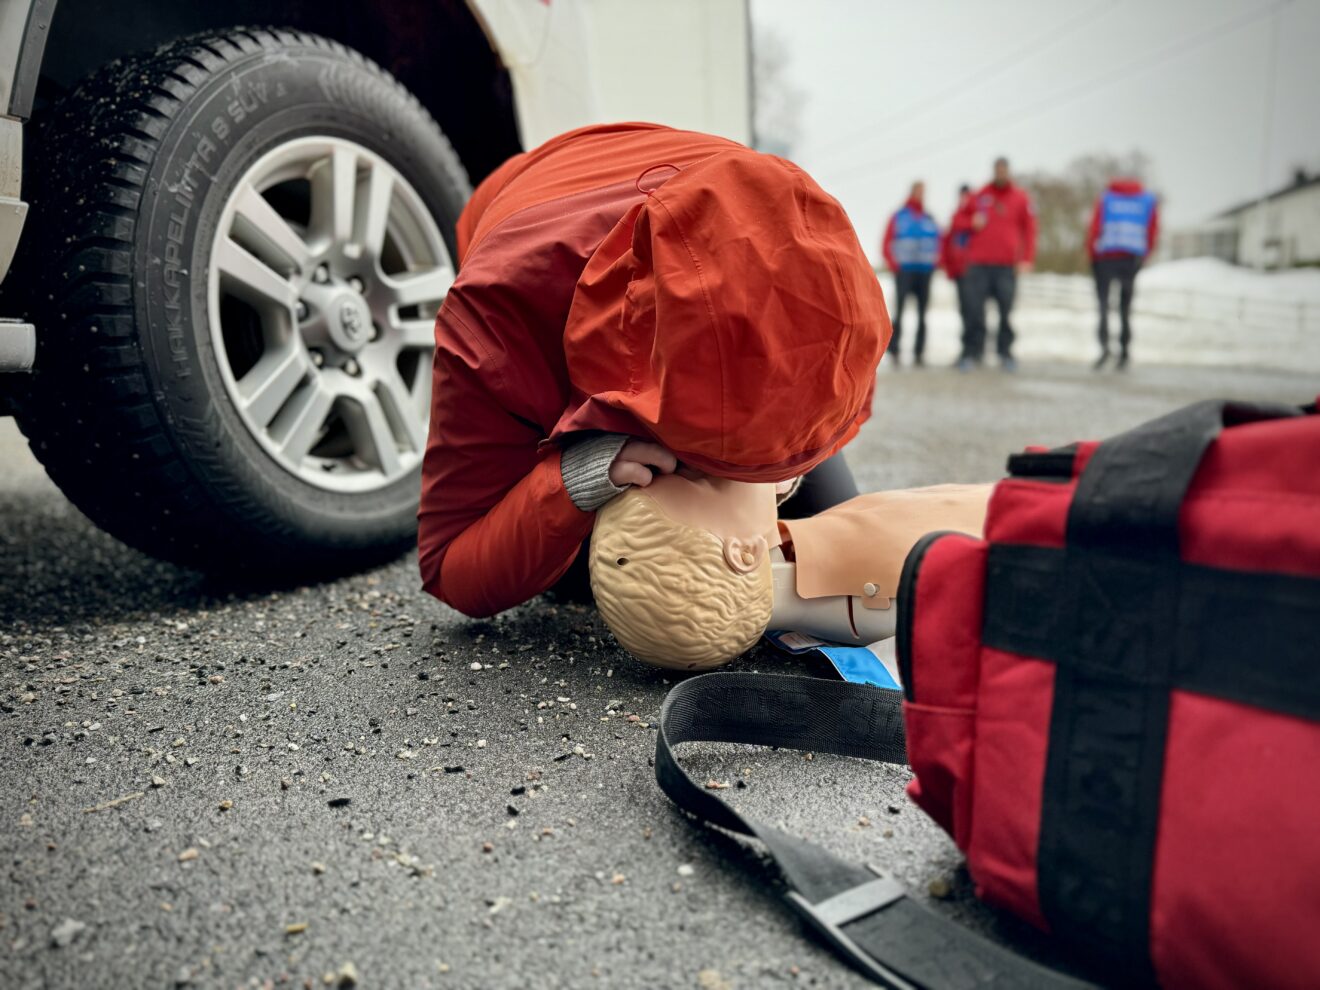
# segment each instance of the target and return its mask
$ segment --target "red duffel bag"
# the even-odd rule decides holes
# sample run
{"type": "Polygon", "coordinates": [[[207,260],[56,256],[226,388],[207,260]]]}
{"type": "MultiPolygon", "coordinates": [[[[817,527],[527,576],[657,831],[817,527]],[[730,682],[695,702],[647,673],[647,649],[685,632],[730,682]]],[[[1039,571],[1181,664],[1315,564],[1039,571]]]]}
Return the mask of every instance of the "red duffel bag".
{"type": "Polygon", "coordinates": [[[1015,455],[990,501],[984,540],[953,533],[927,535],[908,555],[899,589],[898,658],[904,697],[891,690],[804,677],[719,672],[683,681],[665,699],[656,754],[656,780],[675,802],[707,822],[759,838],[780,868],[792,907],[852,965],[888,987],[1064,989],[1082,985],[978,938],[909,897],[882,864],[863,867],[751,818],[686,775],[672,751],[679,743],[703,740],[768,744],[912,765],[910,795],[963,849],[978,895],[1072,944],[1115,986],[1314,988],[1320,985],[1320,418],[1315,409],[1204,401],[1104,442],[1015,455]]]}
{"type": "Polygon", "coordinates": [[[1175,987],[1320,987],[1320,415],[1297,409],[1205,401],[1103,442],[1015,456],[990,501],[984,539],[932,534],[915,547],[905,565],[898,650],[904,683],[910,796],[952,835],[982,896],[1080,947],[1129,979],[1175,987]]]}

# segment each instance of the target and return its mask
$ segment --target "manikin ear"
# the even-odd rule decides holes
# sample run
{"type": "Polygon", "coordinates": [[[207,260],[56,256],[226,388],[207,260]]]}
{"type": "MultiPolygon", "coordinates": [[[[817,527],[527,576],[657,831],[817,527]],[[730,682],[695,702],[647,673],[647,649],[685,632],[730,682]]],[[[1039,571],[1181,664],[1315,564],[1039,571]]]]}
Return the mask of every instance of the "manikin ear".
{"type": "Polygon", "coordinates": [[[726,538],[723,542],[723,554],[726,562],[733,571],[740,573],[749,573],[755,570],[768,553],[768,543],[762,535],[748,541],[735,537],[726,538]]]}

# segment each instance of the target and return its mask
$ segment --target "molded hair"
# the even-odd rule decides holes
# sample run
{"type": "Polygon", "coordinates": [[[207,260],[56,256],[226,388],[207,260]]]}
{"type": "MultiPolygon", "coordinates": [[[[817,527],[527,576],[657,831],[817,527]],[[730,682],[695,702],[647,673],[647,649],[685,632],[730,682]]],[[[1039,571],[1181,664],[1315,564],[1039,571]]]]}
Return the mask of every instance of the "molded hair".
{"type": "Polygon", "coordinates": [[[656,666],[686,670],[706,670],[725,664],[753,646],[769,624],[774,598],[769,556],[763,555],[755,568],[743,574],[726,564],[722,542],[713,533],[674,522],[644,490],[633,488],[618,496],[598,511],[590,547],[589,570],[594,596],[601,615],[621,646],[639,659],[656,666]]]}

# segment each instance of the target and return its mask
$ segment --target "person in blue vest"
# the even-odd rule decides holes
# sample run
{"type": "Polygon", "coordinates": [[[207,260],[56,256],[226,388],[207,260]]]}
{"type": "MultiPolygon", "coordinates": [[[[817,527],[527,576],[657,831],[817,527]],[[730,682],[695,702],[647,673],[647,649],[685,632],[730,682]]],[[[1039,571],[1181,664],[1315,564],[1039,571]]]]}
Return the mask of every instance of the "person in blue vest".
{"type": "Polygon", "coordinates": [[[914,297],[917,306],[918,322],[913,354],[914,366],[922,367],[926,335],[926,314],[932,277],[939,263],[941,234],[938,224],[923,208],[924,182],[913,183],[907,202],[889,220],[883,240],[882,251],[887,267],[894,273],[896,289],[895,313],[892,322],[893,334],[887,350],[895,365],[901,364],[900,341],[903,313],[908,296],[914,297]]]}
{"type": "Polygon", "coordinates": [[[1119,284],[1120,348],[1116,369],[1125,369],[1129,362],[1132,333],[1130,318],[1137,272],[1156,245],[1158,230],[1158,204],[1155,196],[1134,179],[1115,179],[1109,185],[1096,202],[1087,242],[1099,303],[1098,335],[1101,352],[1094,365],[1095,370],[1101,370],[1110,359],[1108,316],[1111,289],[1114,282],[1119,284]]]}

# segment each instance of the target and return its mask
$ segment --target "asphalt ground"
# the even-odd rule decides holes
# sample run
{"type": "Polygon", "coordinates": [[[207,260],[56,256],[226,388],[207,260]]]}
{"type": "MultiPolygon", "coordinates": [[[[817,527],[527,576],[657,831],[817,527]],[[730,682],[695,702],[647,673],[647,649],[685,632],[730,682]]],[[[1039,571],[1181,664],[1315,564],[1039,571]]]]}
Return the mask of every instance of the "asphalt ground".
{"type": "MultiPolygon", "coordinates": [[[[331,583],[276,592],[231,589],[129,550],[90,526],[43,476],[9,420],[0,420],[0,912],[0,987],[324,986],[326,981],[370,987],[859,987],[868,985],[810,938],[770,887],[771,872],[754,851],[696,827],[670,806],[653,781],[654,721],[671,679],[624,656],[590,608],[538,600],[488,621],[470,622],[420,593],[414,557],[331,583]]],[[[848,452],[862,489],[996,479],[1009,451],[1110,434],[1200,397],[1306,401],[1315,397],[1320,376],[1238,369],[1137,367],[1122,375],[1060,365],[1024,367],[1017,375],[881,369],[873,419],[848,452]]],[[[978,903],[955,846],[905,798],[906,769],[839,758],[726,747],[689,747],[686,761],[695,775],[745,784],[727,791],[746,812],[823,843],[838,854],[886,865],[932,906],[1046,962],[1068,963],[1025,926],[978,903]]],[[[786,671],[803,667],[764,647],[736,663],[739,670],[786,671]]]]}

